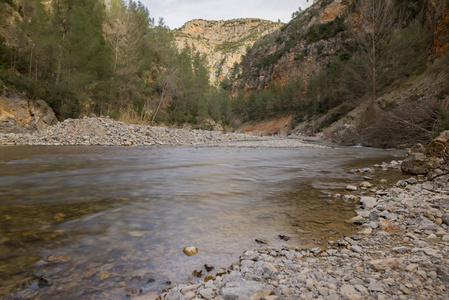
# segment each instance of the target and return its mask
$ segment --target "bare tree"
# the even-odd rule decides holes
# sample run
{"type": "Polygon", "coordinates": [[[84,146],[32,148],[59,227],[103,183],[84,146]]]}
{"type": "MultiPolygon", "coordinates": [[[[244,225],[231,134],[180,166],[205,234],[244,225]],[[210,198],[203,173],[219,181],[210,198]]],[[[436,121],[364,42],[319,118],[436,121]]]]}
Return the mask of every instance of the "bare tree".
{"type": "Polygon", "coordinates": [[[363,72],[362,78],[367,78],[366,86],[369,87],[372,103],[374,103],[376,98],[379,78],[379,72],[378,67],[382,59],[383,53],[381,45],[386,42],[394,29],[398,15],[393,0],[359,0],[355,2],[355,11],[349,19],[348,29],[356,43],[356,48],[358,53],[361,57],[360,61],[361,67],[357,72],[363,72]]]}
{"type": "Polygon", "coordinates": [[[170,101],[173,96],[174,90],[176,89],[175,85],[174,78],[177,74],[178,71],[177,68],[170,68],[170,69],[166,71],[165,77],[162,79],[161,84],[161,92],[159,102],[157,107],[153,115],[151,122],[152,125],[161,107],[164,102],[170,101]]]}

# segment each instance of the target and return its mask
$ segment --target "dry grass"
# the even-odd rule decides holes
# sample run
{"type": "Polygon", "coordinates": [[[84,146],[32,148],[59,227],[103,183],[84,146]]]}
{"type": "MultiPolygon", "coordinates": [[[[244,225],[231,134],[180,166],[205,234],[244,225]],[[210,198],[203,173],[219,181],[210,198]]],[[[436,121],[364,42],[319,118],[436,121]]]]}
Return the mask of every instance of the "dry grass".
{"type": "Polygon", "coordinates": [[[117,121],[120,121],[125,123],[132,124],[147,125],[151,123],[151,119],[150,121],[148,117],[151,113],[144,111],[143,114],[139,114],[131,108],[127,108],[121,111],[120,112],[117,121]]]}

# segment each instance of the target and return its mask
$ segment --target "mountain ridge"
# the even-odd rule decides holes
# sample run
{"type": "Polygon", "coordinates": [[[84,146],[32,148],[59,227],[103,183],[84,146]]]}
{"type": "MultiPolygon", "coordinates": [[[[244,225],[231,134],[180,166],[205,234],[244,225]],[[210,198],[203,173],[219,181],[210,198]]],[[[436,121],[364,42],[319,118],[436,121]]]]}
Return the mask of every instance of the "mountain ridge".
{"type": "Polygon", "coordinates": [[[202,54],[206,55],[211,82],[217,84],[225,78],[232,70],[235,64],[241,62],[242,58],[247,53],[247,48],[252,46],[258,40],[267,34],[271,33],[285,25],[283,23],[270,21],[256,18],[240,18],[223,21],[196,19],[192,20],[184,24],[181,28],[174,30],[175,40],[177,48],[181,51],[185,46],[189,46],[202,54]]]}

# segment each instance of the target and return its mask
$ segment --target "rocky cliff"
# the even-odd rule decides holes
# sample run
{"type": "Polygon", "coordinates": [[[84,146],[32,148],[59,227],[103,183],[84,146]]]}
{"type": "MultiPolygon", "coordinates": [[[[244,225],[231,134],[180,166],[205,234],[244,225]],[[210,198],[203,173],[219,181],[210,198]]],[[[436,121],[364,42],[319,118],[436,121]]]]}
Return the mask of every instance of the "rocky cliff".
{"type": "MultiPolygon", "coordinates": [[[[444,0],[406,1],[393,1],[394,9],[391,14],[385,10],[384,14],[392,25],[392,36],[400,36],[412,28],[410,24],[415,24],[417,30],[405,40],[419,39],[417,31],[421,30],[425,40],[414,53],[419,53],[422,65],[410,71],[406,71],[388,81],[391,85],[376,86],[375,99],[369,99],[371,91],[358,94],[351,94],[363,81],[355,83],[351,81],[333,80],[338,84],[326,86],[326,80],[332,81],[335,76],[343,77],[343,73],[332,73],[328,70],[338,65],[341,71],[360,54],[350,48],[357,47],[355,36],[360,32],[368,32],[372,27],[371,21],[363,16],[363,0],[319,0],[279,30],[267,35],[255,43],[244,58],[241,64],[242,73],[233,81],[230,91],[233,98],[243,94],[245,99],[255,99],[249,95],[260,95],[264,96],[257,106],[271,98],[271,110],[282,100],[302,102],[294,111],[282,110],[283,114],[297,114],[294,118],[299,124],[293,133],[312,134],[317,132],[316,128],[329,138],[339,143],[368,145],[378,147],[406,147],[418,141],[429,142],[433,132],[446,128],[444,116],[449,100],[448,70],[447,65],[449,58],[447,54],[449,43],[449,2],[444,0]],[[291,88],[295,82],[300,82],[302,90],[298,91],[287,100],[279,96],[279,88],[291,88]],[[339,94],[342,82],[349,87],[339,94]],[[322,93],[314,91],[327,88],[329,92],[322,93]],[[335,102],[327,107],[324,100],[335,102]]],[[[407,65],[407,55],[399,50],[395,55],[404,57],[399,67],[407,65]]],[[[384,65],[381,71],[391,76],[393,68],[384,65]]],[[[392,48],[383,48],[384,53],[397,51],[394,43],[392,48]]],[[[413,58],[410,63],[419,61],[413,58]]]]}
{"type": "Polygon", "coordinates": [[[235,20],[222,21],[193,20],[187,23],[178,30],[174,31],[177,47],[181,50],[187,45],[195,49],[201,53],[206,54],[207,58],[211,83],[217,83],[225,78],[234,66],[235,63],[240,63],[242,58],[247,53],[247,48],[252,46],[258,40],[264,36],[275,31],[285,24],[258,19],[233,19],[235,20]]]}
{"type": "Polygon", "coordinates": [[[272,82],[279,83],[283,86],[288,82],[299,77],[306,81],[311,76],[315,74],[324,66],[328,64],[331,56],[340,50],[344,40],[342,33],[344,29],[343,20],[343,14],[353,1],[337,0],[317,1],[310,7],[296,18],[279,30],[272,33],[259,40],[248,53],[242,63],[243,75],[235,82],[231,91],[232,96],[236,96],[239,91],[244,90],[246,95],[250,90],[261,90],[267,87],[272,82]]]}
{"type": "MultiPolygon", "coordinates": [[[[355,0],[319,0],[296,18],[280,29],[264,37],[255,44],[242,61],[243,75],[234,82],[231,94],[235,97],[238,92],[244,90],[246,95],[249,91],[265,89],[272,82],[284,84],[300,76],[305,82],[313,75],[318,73],[322,68],[328,64],[332,56],[341,50],[344,42],[348,40],[345,23],[349,15],[353,23],[360,22],[357,12],[348,13],[348,9],[355,0]]],[[[445,54],[449,45],[449,6],[445,0],[426,0],[419,12],[421,23],[432,31],[433,42],[428,53],[435,56],[441,56],[445,54]]],[[[410,6],[417,10],[419,5],[411,1],[410,6]]]]}
{"type": "Polygon", "coordinates": [[[42,100],[28,100],[17,94],[4,91],[0,94],[0,133],[20,133],[36,131],[40,131],[51,125],[55,125],[58,122],[52,109],[48,106],[46,102],[42,100]]]}

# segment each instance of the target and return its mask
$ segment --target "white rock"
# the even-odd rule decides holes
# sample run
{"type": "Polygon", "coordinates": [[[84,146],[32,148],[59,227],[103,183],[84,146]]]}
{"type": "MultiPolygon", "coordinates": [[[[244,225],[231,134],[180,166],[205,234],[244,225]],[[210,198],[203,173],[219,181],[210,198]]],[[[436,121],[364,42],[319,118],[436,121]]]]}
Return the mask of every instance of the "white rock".
{"type": "Polygon", "coordinates": [[[348,185],[346,188],[346,190],[351,191],[356,191],[359,189],[355,186],[353,185],[348,185]]]}
{"type": "Polygon", "coordinates": [[[437,236],[436,235],[432,233],[431,235],[430,233],[429,237],[428,235],[426,239],[429,240],[436,240],[437,238],[437,236]]]}
{"type": "Polygon", "coordinates": [[[362,296],[355,290],[354,286],[350,285],[343,285],[340,290],[340,292],[341,296],[346,297],[350,299],[359,300],[357,299],[362,299],[362,296]]]}
{"type": "Polygon", "coordinates": [[[372,184],[366,181],[364,183],[363,181],[360,185],[360,187],[367,188],[371,188],[372,186],[372,184]]]}
{"type": "Polygon", "coordinates": [[[363,208],[366,209],[370,209],[374,208],[377,204],[377,199],[373,197],[362,197],[360,200],[360,202],[363,208]]]}
{"type": "Polygon", "coordinates": [[[306,287],[308,290],[312,290],[314,286],[314,280],[310,278],[308,279],[307,279],[306,283],[306,287]]]}
{"type": "Polygon", "coordinates": [[[206,299],[213,299],[214,295],[215,295],[214,291],[210,288],[205,288],[207,289],[200,290],[200,292],[199,292],[202,297],[206,299]]]}
{"type": "Polygon", "coordinates": [[[362,247],[356,245],[352,245],[348,248],[354,252],[358,253],[362,253],[363,250],[362,247]]]}
{"type": "Polygon", "coordinates": [[[411,264],[407,266],[406,269],[407,271],[412,272],[416,270],[419,266],[418,264],[411,264]]]}

